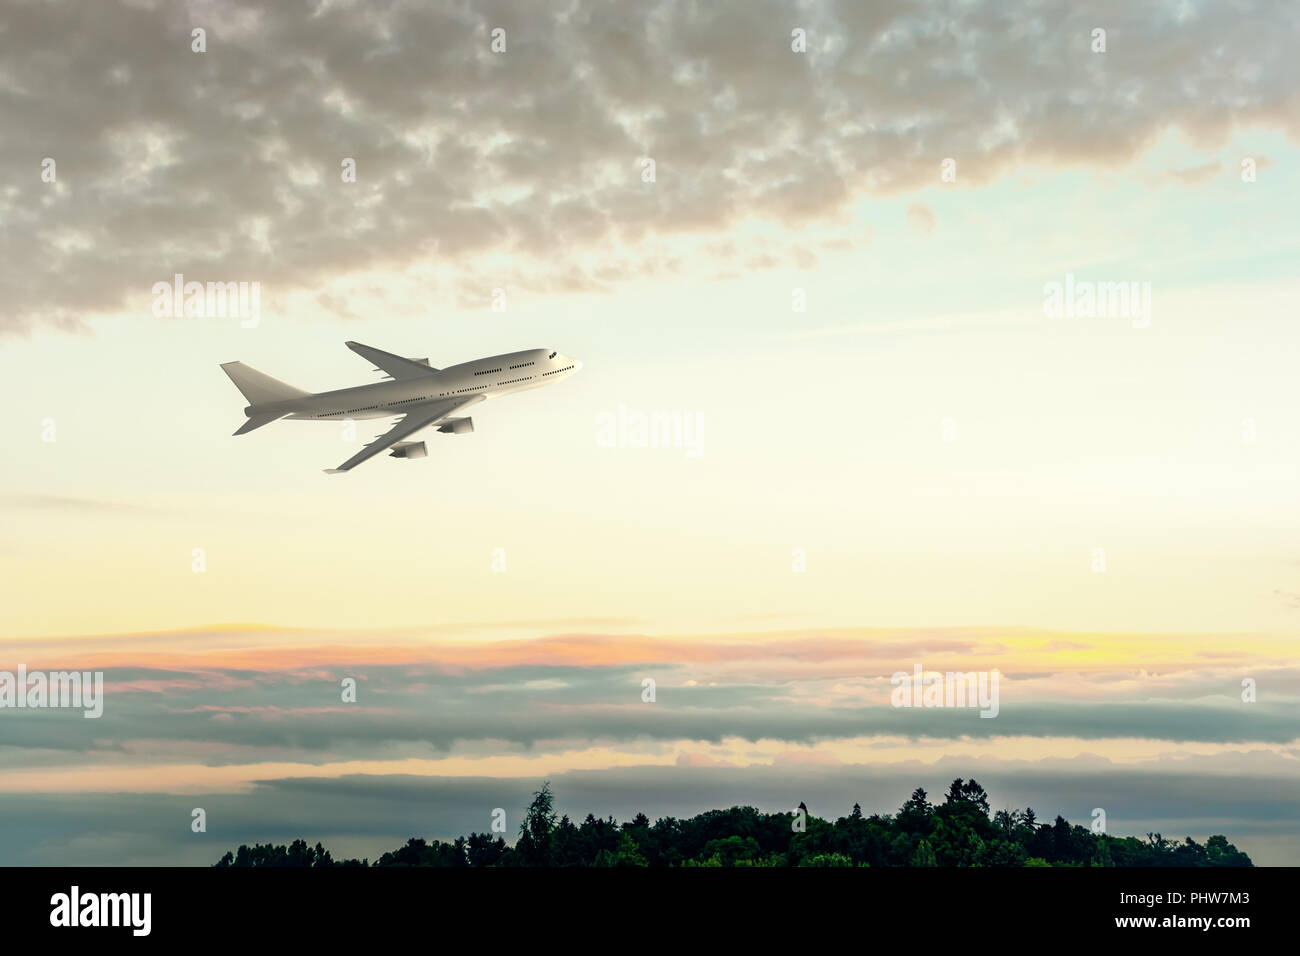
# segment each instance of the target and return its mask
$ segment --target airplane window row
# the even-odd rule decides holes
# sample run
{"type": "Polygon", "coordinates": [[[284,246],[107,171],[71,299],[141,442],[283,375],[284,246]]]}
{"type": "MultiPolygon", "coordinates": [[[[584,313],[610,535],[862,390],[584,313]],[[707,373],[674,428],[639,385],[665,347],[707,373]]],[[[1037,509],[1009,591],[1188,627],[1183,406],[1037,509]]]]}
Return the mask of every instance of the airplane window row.
{"type": "Polygon", "coordinates": [[[484,370],[472,373],[477,376],[477,375],[490,374],[502,371],[501,367],[496,369],[484,370]]]}
{"type": "Polygon", "coordinates": [[[383,406],[375,405],[351,410],[321,413],[314,417],[329,417],[347,414],[353,414],[357,412],[377,409],[383,407],[391,407],[400,404],[426,400],[431,396],[421,396],[414,398],[387,403],[383,406]]]}
{"type": "MultiPolygon", "coordinates": [[[[318,414],[314,417],[328,417],[345,414],[353,414],[357,412],[378,409],[381,405],[374,405],[342,412],[330,412],[318,414]]],[[[386,403],[383,407],[391,407],[402,404],[428,400],[431,396],[420,396],[418,397],[386,403]]],[[[450,393],[441,393],[440,397],[450,394],[458,394],[469,391],[473,391],[490,387],[485,385],[463,388],[450,393]]],[[[522,378],[496,383],[497,387],[530,380],[535,376],[530,375],[522,378]]],[[[546,373],[542,373],[542,377],[569,370],[574,366],[569,366],[563,369],[554,370],[546,373]]],[[[502,371],[500,369],[473,373],[477,375],[502,371]]],[[[519,366],[512,366],[511,368],[527,367],[536,363],[530,362],[519,366]]]]}

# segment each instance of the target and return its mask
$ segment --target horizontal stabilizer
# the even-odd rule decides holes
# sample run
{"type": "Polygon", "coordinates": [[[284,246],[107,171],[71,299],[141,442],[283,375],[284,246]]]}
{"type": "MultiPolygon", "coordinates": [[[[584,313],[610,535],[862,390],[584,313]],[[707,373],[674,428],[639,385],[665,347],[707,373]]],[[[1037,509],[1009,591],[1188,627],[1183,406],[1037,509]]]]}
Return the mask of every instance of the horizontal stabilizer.
{"type": "Polygon", "coordinates": [[[238,435],[246,433],[261,427],[282,417],[282,413],[274,414],[253,415],[233,434],[238,435]]]}

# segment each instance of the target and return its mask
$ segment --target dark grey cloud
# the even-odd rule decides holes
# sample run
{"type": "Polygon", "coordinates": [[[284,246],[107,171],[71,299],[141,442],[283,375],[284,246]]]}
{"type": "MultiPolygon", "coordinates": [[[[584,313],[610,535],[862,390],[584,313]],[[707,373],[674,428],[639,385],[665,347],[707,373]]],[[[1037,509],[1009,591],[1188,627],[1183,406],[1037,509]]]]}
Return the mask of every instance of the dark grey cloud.
{"type": "MultiPolygon", "coordinates": [[[[1094,760],[1090,766],[1040,767],[948,759],[937,765],[872,766],[634,767],[552,774],[558,811],[580,820],[589,813],[626,820],[636,814],[684,817],[717,807],[752,805],[769,812],[788,810],[802,800],[816,816],[841,817],[858,801],[866,813],[894,813],[917,785],[939,800],[953,777],[975,777],[988,790],[993,808],[1032,806],[1045,821],[1060,813],[1072,822],[1088,824],[1094,806],[1106,809],[1109,833],[1140,836],[1154,829],[1167,837],[1203,839],[1221,831],[1263,865],[1295,864],[1300,846],[1300,795],[1290,777],[1230,777],[1198,772],[1128,768],[1094,760]]],[[[338,778],[299,778],[262,782],[246,793],[138,794],[0,794],[0,865],[207,865],[240,843],[319,839],[336,852],[372,858],[416,835],[443,839],[489,829],[493,808],[505,808],[511,840],[531,794],[542,782],[538,779],[356,775],[338,778]],[[195,806],[207,811],[208,832],[192,834],[189,824],[195,806]]]]}
{"type": "Polygon", "coordinates": [[[111,761],[130,751],[138,759],[171,762],[181,755],[211,766],[288,759],[306,762],[444,755],[450,752],[499,753],[553,746],[582,747],[609,744],[665,745],[679,741],[776,740],[799,744],[878,735],[925,740],[991,740],[998,737],[1135,738],[1180,742],[1288,744],[1300,738],[1296,698],[1281,691],[1294,675],[1260,672],[1261,701],[1242,704],[1232,683],[1210,697],[1198,683],[1085,700],[1022,698],[1013,684],[1001,688],[998,717],[984,719],[975,708],[892,708],[884,679],[858,699],[819,700],[826,687],[818,680],[729,681],[689,686],[679,665],[650,663],[607,667],[527,665],[451,671],[429,666],[363,666],[332,676],[318,668],[296,674],[245,670],[178,671],[126,667],[107,672],[104,716],[89,721],[77,710],[0,710],[0,753],[9,767],[53,765],[69,759],[111,761]],[[339,681],[347,675],[358,679],[358,703],[343,704],[339,681]],[[658,681],[656,702],[643,703],[641,681],[647,675],[658,681]]]}
{"type": "MultiPolygon", "coordinates": [[[[270,296],[375,267],[439,263],[454,273],[430,298],[481,305],[500,276],[475,264],[486,253],[512,255],[511,283],[536,290],[610,289],[632,276],[670,274],[683,264],[656,241],[681,236],[724,236],[739,219],[755,216],[793,227],[835,219],[853,197],[906,192],[935,184],[941,159],[957,158],[961,185],[984,183],[1024,163],[1096,164],[1124,162],[1174,127],[1208,148],[1242,125],[1300,131],[1300,70],[1293,52],[1300,9],[1283,1],[1205,5],[1073,4],[842,2],[801,7],[771,0],[718,3],[487,2],[287,3],[17,2],[7,3],[0,38],[0,224],[0,330],[24,330],[42,322],[77,328],[84,315],[105,309],[149,310],[151,284],[180,271],[192,280],[261,281],[270,296]],[[1108,29],[1108,52],[1091,53],[1088,36],[1097,24],[1108,29]],[[507,53],[490,53],[488,33],[495,26],[507,30],[507,53]],[[40,182],[40,162],[47,155],[57,161],[58,184],[40,182]],[[358,183],[340,183],[342,158],[357,159],[358,183]],[[807,29],[808,53],[791,53],[790,30],[807,29]],[[207,29],[207,53],[190,51],[193,27],[207,29]],[[657,160],[657,182],[640,180],[642,156],[657,160]],[[582,268],[576,258],[594,250],[599,261],[582,268]]],[[[785,247],[737,259],[724,270],[816,255],[796,237],[785,247]]],[[[352,313],[345,296],[322,294],[318,306],[342,316],[352,313]]]]}

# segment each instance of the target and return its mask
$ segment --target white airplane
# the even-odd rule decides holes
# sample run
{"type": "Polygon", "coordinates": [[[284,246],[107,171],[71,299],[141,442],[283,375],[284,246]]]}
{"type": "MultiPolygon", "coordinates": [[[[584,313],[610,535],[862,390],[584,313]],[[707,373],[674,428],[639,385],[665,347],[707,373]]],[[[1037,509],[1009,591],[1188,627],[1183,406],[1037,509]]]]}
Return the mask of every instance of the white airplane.
{"type": "Polygon", "coordinates": [[[377,366],[391,381],[313,394],[283,383],[238,361],[220,365],[250,403],[244,410],[248,420],[234,434],[241,435],[281,418],[304,420],[332,420],[386,418],[401,415],[401,420],[337,468],[324,470],[331,474],[345,472],[390,447],[390,456],[410,459],[427,457],[426,443],[406,440],[418,431],[436,425],[441,433],[464,434],[474,431],[471,417],[451,417],[457,412],[487,399],[552,384],[575,374],[583,364],[550,349],[534,349],[490,357],[442,369],[432,368],[427,359],[409,359],[351,341],[345,345],[377,366]]]}

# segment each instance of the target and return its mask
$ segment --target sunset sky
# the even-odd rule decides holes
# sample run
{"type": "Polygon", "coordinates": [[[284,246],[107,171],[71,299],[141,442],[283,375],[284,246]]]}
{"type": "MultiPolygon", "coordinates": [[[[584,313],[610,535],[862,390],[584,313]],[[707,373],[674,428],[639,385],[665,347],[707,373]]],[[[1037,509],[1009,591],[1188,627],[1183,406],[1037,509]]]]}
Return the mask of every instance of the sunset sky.
{"type": "Polygon", "coordinates": [[[445,838],[487,826],[503,806],[513,835],[529,793],[548,777],[570,816],[687,815],[740,802],[774,810],[893,812],[912,789],[975,776],[994,803],[1086,823],[1103,806],[1114,834],[1225,835],[1261,864],[1300,864],[1300,398],[1296,213],[1300,196],[1300,16],[1292,4],[1040,4],[1032,17],[999,3],[386,3],[9,3],[0,31],[0,385],[7,407],[0,450],[0,669],[103,669],[106,712],[0,711],[0,864],[210,863],[239,842],[300,837],[372,859],[414,834],[445,838]],[[427,460],[376,458],[344,476],[321,474],[357,450],[334,423],[283,422],[234,438],[246,403],[218,366],[236,359],[311,392],[380,381],[346,339],[444,366],[521,348],[552,347],[585,363],[570,380],[475,407],[472,436],[430,435],[427,460]],[[890,674],[924,668],[1001,673],[1001,713],[890,708],[890,674]],[[153,316],[154,282],[259,282],[260,320],[153,316]],[[1047,285],[1069,282],[1151,284],[1150,319],[1045,316],[1047,285]],[[654,448],[603,441],[600,421],[619,412],[689,416],[698,445],[654,448]],[[190,833],[191,808],[207,809],[208,833],[190,833]],[[359,681],[357,703],[340,700],[345,677],[359,681]]]}

